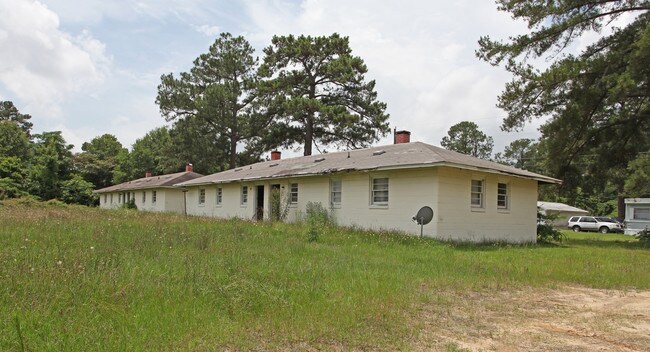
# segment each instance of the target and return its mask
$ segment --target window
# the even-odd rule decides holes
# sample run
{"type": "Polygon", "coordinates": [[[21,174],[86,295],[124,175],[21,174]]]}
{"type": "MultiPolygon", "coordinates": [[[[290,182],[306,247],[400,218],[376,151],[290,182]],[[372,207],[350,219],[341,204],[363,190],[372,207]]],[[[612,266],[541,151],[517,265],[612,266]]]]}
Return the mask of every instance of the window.
{"type": "Polygon", "coordinates": [[[110,202],[112,205],[113,201],[113,195],[111,192],[110,197],[110,202]]]}
{"type": "Polygon", "coordinates": [[[340,207],[341,203],[342,189],[342,185],[341,180],[332,180],[330,183],[330,202],[332,207],[340,207]]]}
{"type": "Polygon", "coordinates": [[[216,191],[216,205],[222,205],[222,188],[217,188],[216,191]]]}
{"type": "Polygon", "coordinates": [[[104,195],[104,204],[108,203],[107,202],[107,196],[109,195],[105,194],[104,195]]]}
{"type": "Polygon", "coordinates": [[[475,208],[483,208],[484,190],[484,180],[471,180],[471,206],[475,208]]]}
{"type": "Polygon", "coordinates": [[[204,205],[205,203],[205,189],[199,189],[199,193],[198,204],[200,205],[204,205]]]}
{"type": "Polygon", "coordinates": [[[634,208],[633,211],[633,219],[636,220],[650,220],[650,208],[634,208]]]}
{"type": "Polygon", "coordinates": [[[142,204],[145,204],[146,202],[146,191],[143,191],[142,194],[142,204]]]}
{"type": "Polygon", "coordinates": [[[292,183],[290,186],[290,204],[295,205],[298,203],[298,184],[296,183],[292,183]]]}
{"type": "Polygon", "coordinates": [[[157,197],[157,193],[156,191],[152,191],[152,204],[156,204],[157,197]]]}
{"type": "Polygon", "coordinates": [[[118,204],[122,203],[123,195],[123,193],[118,193],[118,204]]]}
{"type": "Polygon", "coordinates": [[[387,206],[389,199],[389,187],[388,178],[372,178],[371,191],[371,204],[381,206],[387,206]]]}
{"type": "Polygon", "coordinates": [[[248,187],[246,186],[242,186],[241,191],[241,205],[243,206],[247,205],[248,199],[248,187]]]}
{"type": "Polygon", "coordinates": [[[508,209],[509,207],[509,203],[508,184],[506,183],[498,183],[497,192],[497,208],[500,209],[508,209]]]}

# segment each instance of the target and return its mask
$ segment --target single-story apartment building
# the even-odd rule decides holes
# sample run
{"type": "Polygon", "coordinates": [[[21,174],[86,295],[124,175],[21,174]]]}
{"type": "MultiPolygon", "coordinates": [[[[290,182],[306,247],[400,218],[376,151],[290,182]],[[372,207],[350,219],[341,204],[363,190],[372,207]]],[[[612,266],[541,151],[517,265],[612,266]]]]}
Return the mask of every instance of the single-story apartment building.
{"type": "Polygon", "coordinates": [[[650,230],[650,198],[628,198],[624,200],[625,204],[625,234],[634,235],[647,228],[650,230]]]}
{"type": "Polygon", "coordinates": [[[150,172],[145,173],[145,177],[104,188],[94,191],[99,195],[100,207],[106,209],[117,208],[134,199],[135,204],[139,210],[161,212],[166,212],[185,213],[185,205],[184,190],[173,185],[201,177],[205,175],[193,172],[191,164],[188,164],[184,172],[154,176],[150,172]]]}
{"type": "Polygon", "coordinates": [[[568,223],[568,219],[573,216],[581,216],[588,215],[589,211],[568,205],[563,203],[553,202],[548,202],[538,201],[537,206],[541,214],[555,218],[551,221],[551,225],[557,227],[566,227],[568,223]]]}
{"type": "Polygon", "coordinates": [[[272,152],[270,161],[261,162],[194,179],[176,185],[187,188],[186,203],[187,214],[225,218],[235,217],[258,220],[276,218],[272,194],[281,194],[282,204],[287,206],[287,221],[296,221],[305,215],[308,202],[317,202],[329,209],[338,225],[376,229],[395,230],[419,236],[421,227],[411,220],[421,207],[428,206],[434,210],[433,220],[424,227],[423,235],[447,240],[470,241],[503,241],[519,243],[536,241],[537,190],[539,183],[560,183],[557,179],[473,157],[420,142],[410,142],[410,131],[401,131],[396,134],[396,144],[362,149],[285,159],[281,159],[279,152],[272,152]]]}

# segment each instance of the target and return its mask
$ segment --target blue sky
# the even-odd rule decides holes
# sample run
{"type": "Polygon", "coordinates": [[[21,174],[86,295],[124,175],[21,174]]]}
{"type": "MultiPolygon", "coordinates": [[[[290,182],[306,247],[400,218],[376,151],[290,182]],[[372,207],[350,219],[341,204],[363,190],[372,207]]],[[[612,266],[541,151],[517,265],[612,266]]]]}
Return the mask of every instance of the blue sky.
{"type": "MultiPolygon", "coordinates": [[[[412,131],[412,139],[438,145],[451,125],[469,119],[495,139],[495,152],[501,151],[510,141],[520,138],[537,138],[538,121],[519,133],[504,133],[498,128],[505,113],[495,107],[497,95],[510,78],[503,68],[493,67],[474,58],[478,38],[482,35],[501,38],[524,32],[527,26],[513,21],[507,13],[499,13],[492,1],[461,0],[453,1],[395,1],[307,0],[303,1],[113,0],[0,0],[0,100],[12,100],[22,112],[32,114],[36,131],[62,130],[66,140],[79,150],[82,143],[105,133],[112,133],[127,147],[150,130],[165,124],[154,101],[161,74],[188,70],[196,57],[206,51],[221,31],[246,36],[261,57],[263,48],[268,46],[273,35],[297,34],[328,35],[334,32],[350,37],[353,54],[363,57],[369,69],[368,78],[377,80],[378,98],[387,103],[391,126],[412,131]]],[[[393,137],[387,136],[377,144],[389,144],[393,137]]]]}

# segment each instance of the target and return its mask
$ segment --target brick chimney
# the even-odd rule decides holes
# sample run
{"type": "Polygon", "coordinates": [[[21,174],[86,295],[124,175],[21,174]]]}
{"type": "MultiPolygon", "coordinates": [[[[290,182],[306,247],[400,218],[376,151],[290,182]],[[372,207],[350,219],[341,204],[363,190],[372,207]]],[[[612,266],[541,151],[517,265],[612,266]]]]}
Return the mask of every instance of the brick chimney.
{"type": "Polygon", "coordinates": [[[410,136],[411,132],[406,130],[402,130],[400,131],[395,131],[394,134],[394,144],[410,143],[410,136]]]}
{"type": "Polygon", "coordinates": [[[276,150],[271,152],[271,160],[280,160],[281,158],[281,152],[276,150]]]}
{"type": "Polygon", "coordinates": [[[187,163],[189,164],[186,164],[186,172],[192,172],[193,170],[193,165],[191,163],[187,163]]]}
{"type": "Polygon", "coordinates": [[[145,176],[147,178],[152,177],[152,173],[150,171],[146,171],[145,176]]]}

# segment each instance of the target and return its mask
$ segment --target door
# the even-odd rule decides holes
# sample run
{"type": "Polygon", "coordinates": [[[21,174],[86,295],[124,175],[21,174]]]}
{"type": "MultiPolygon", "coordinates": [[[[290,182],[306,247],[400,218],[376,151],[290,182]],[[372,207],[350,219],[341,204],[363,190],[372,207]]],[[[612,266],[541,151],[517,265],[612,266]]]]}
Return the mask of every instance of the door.
{"type": "Polygon", "coordinates": [[[264,218],[264,185],[260,185],[256,187],[256,195],[255,208],[256,212],[255,215],[255,219],[258,221],[262,221],[264,218]]]}

